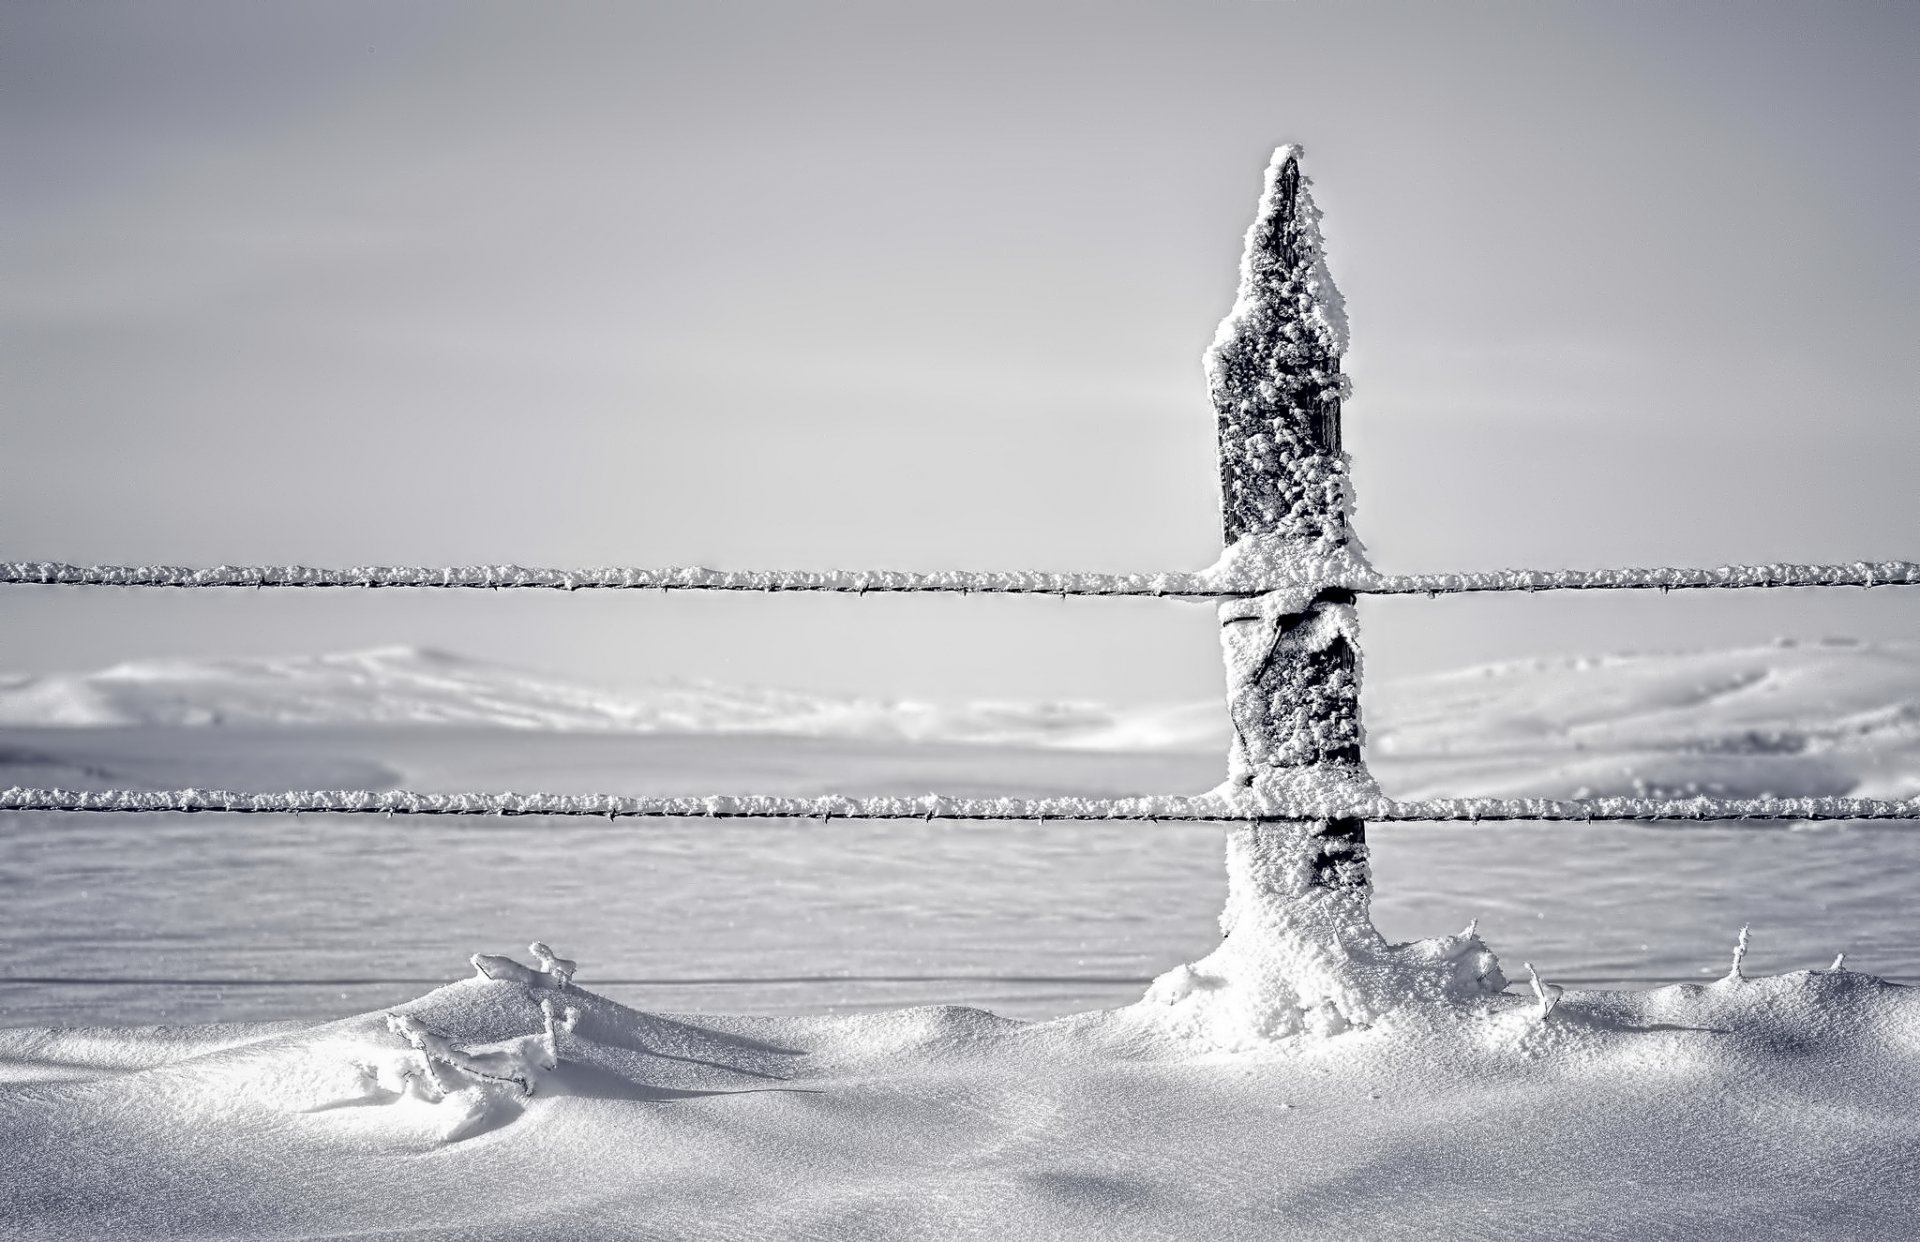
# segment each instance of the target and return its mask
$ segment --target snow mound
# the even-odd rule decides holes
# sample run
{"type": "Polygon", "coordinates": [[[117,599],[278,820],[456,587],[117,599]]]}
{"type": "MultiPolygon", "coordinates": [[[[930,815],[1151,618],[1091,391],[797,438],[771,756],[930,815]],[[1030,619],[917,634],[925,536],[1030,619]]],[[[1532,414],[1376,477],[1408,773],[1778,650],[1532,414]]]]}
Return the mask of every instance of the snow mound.
{"type": "MultiPolygon", "coordinates": [[[[1229,894],[1221,918],[1222,944],[1202,961],[1177,967],[1156,979],[1141,1005],[1162,1008],[1168,1028],[1209,1048],[1242,1049],[1297,1035],[1327,1036],[1372,1025],[1408,1007],[1448,1005],[1479,1013],[1508,985],[1498,962],[1471,927],[1459,935],[1393,946],[1375,929],[1368,914],[1368,890],[1360,885],[1328,886],[1316,873],[1316,852],[1306,849],[1308,829],[1271,827],[1228,835],[1229,894]]],[[[1346,865],[1357,870],[1365,866],[1356,859],[1346,865]]]]}
{"type": "Polygon", "coordinates": [[[111,1239],[352,1237],[1165,1238],[1897,1237],[1920,1209],[1911,1101],[1920,1085],[1920,992],[1840,969],[1629,993],[1564,991],[1553,1005],[1495,990],[1497,964],[1471,934],[1412,953],[1355,994],[1366,1006],[1392,1001],[1365,1021],[1299,1027],[1231,1049],[1171,1018],[1165,999],[1033,1025],[956,1007],[810,1018],[677,1017],[632,1010],[529,965],[520,978],[473,977],[389,1010],[314,1026],[0,1033],[0,1155],[16,1175],[0,1180],[0,1217],[26,1232],[111,1239]]]}

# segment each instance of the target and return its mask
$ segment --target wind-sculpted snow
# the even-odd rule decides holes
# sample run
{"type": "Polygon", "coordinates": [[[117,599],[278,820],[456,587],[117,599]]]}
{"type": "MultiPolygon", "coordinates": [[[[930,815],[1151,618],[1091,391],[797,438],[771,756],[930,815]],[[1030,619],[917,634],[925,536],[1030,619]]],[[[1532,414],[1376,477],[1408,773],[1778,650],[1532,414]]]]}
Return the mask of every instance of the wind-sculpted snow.
{"type": "Polygon", "coordinates": [[[163,1238],[907,1238],[1037,1240],[1432,1238],[1477,1242],[1530,1238],[1888,1239],[1909,1237],[1920,1203],[1911,1103],[1920,1087],[1920,993],[1840,966],[1639,992],[1588,991],[1542,980],[1540,996],[1503,993],[1501,964],[1476,930],[1392,944],[1364,925],[1353,901],[1241,888],[1229,900],[1232,933],[1208,957],[1166,973],[1137,1004],[1033,1024],[954,1005],[816,1017],[691,1016],[628,1007],[594,988],[473,978],[327,1022],[132,1029],[0,1029],[0,1218],[9,1236],[140,1242],[163,1238]]]}
{"type": "Polygon", "coordinates": [[[1678,798],[1608,797],[1579,800],[1476,797],[1400,801],[1373,794],[1364,776],[1349,772],[1316,786],[1311,772],[1295,792],[1236,790],[1232,794],[1170,795],[1117,798],[1053,797],[1048,798],[884,797],[722,795],[683,797],[524,793],[432,793],[339,790],[264,792],[209,790],[77,790],[10,788],[0,792],[0,811],[151,813],[478,815],[619,818],[1020,820],[1257,822],[1362,819],[1383,822],[1436,821],[1835,821],[1920,819],[1920,798],[1882,799],[1839,797],[1678,798]]]}
{"type": "Polygon", "coordinates": [[[1220,598],[1294,589],[1344,589],[1365,594],[1443,594],[1468,592],[1632,589],[1643,590],[1920,585],[1920,562],[1908,561],[1569,570],[1514,569],[1407,574],[1382,573],[1344,552],[1322,557],[1226,559],[1206,570],[1122,574],[1069,571],[727,570],[696,567],[539,568],[509,565],[312,567],[304,566],[184,566],[78,565],[55,562],[0,562],[0,584],[180,588],[355,588],[619,590],[875,593],[966,593],[1092,596],[1220,598]]]}

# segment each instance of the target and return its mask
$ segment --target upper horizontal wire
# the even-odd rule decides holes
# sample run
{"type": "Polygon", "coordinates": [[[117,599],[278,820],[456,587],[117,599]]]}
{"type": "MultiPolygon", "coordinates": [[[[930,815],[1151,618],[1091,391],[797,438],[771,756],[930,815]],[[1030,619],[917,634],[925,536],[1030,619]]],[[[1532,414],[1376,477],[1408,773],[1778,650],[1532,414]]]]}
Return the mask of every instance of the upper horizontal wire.
{"type": "Polygon", "coordinates": [[[1661,798],[1615,797],[1574,800],[1481,797],[1400,801],[1378,796],[1305,797],[1250,793],[1105,799],[1070,797],[1024,798],[780,796],[644,797],[594,794],[449,793],[332,790],[261,793],[194,790],[70,790],[15,788],[0,791],[0,811],[81,812],[209,812],[251,814],[495,815],[618,818],[1133,821],[1250,822],[1362,819],[1377,822],[1456,821],[1803,821],[1920,820],[1920,799],[1798,798],[1661,798]]]}
{"type": "Polygon", "coordinates": [[[1384,574],[1353,563],[1290,576],[1211,571],[1120,574],[1058,571],[724,570],[695,567],[566,569],[494,565],[437,567],[179,566],[76,565],[57,562],[0,562],[0,584],[180,588],[373,588],[775,591],[850,593],[956,593],[1223,598],[1305,588],[1342,589],[1364,594],[1430,594],[1622,589],[1635,590],[1920,585],[1920,561],[1859,562],[1822,565],[1782,564],[1689,568],[1641,568],[1384,574]]]}

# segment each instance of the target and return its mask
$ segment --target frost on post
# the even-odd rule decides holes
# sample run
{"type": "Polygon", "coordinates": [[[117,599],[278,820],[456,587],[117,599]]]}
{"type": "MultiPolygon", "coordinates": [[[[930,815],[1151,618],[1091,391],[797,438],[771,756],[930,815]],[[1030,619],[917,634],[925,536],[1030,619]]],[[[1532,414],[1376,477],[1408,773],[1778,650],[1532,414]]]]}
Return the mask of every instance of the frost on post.
{"type": "Polygon", "coordinates": [[[1257,218],[1247,234],[1236,301],[1207,355],[1207,375],[1219,423],[1219,450],[1225,542],[1230,546],[1248,535],[1308,544],[1327,552],[1347,542],[1347,464],[1340,443],[1339,409],[1347,387],[1339,365],[1348,343],[1344,307],[1326,267],[1318,213],[1300,166],[1301,149],[1288,145],[1277,150],[1267,172],[1257,218]]]}
{"type": "MultiPolygon", "coordinates": [[[[1364,825],[1358,818],[1257,821],[1228,834],[1228,900],[1220,921],[1224,940],[1211,954],[1157,978],[1142,1002],[1174,1030],[1229,1049],[1300,1035],[1329,1035],[1380,1021],[1414,1004],[1486,1005],[1507,986],[1498,963],[1472,928],[1456,936],[1399,945],[1387,943],[1371,923],[1364,825]]],[[[1351,544],[1347,461],[1340,447],[1340,404],[1347,390],[1339,368],[1347,340],[1342,305],[1326,269],[1315,208],[1294,146],[1275,153],[1255,223],[1247,235],[1238,296],[1206,360],[1217,415],[1226,565],[1259,581],[1340,582],[1339,567],[1363,566],[1351,544]]],[[[1219,609],[1233,736],[1225,794],[1250,801],[1372,787],[1361,763],[1357,621],[1349,588],[1303,586],[1225,600],[1219,609]]]]}
{"type": "MultiPolygon", "coordinates": [[[[1317,209],[1300,165],[1300,148],[1288,146],[1275,151],[1255,221],[1247,234],[1236,300],[1205,359],[1217,421],[1224,535],[1231,557],[1245,563],[1349,555],[1351,496],[1340,434],[1340,408],[1348,387],[1339,365],[1348,341],[1344,307],[1326,267],[1317,209]]],[[[1332,770],[1361,777],[1357,628],[1351,591],[1331,589],[1308,595],[1286,592],[1226,601],[1220,611],[1233,737],[1228,786],[1258,792],[1332,770]]],[[[1362,825],[1355,819],[1313,824],[1318,885],[1364,889],[1367,882],[1362,825]]]]}

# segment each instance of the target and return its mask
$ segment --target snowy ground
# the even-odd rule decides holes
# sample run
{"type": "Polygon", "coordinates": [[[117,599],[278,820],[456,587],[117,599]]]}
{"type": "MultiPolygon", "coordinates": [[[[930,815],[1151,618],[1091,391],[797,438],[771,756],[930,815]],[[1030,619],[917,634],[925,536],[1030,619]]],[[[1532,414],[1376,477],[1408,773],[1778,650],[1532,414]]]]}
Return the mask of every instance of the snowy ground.
{"type": "MultiPolygon", "coordinates": [[[[1919,1204],[1920,993],[1825,965],[1920,980],[1908,895],[1920,873],[1920,835],[1895,828],[1374,828],[1377,924],[1394,941],[1453,933],[1472,918],[1514,979],[1527,959],[1566,994],[1543,1020],[1530,992],[1406,999],[1368,1028],[1227,1052],[1140,1000],[1151,978],[1213,949],[1224,890],[1220,830],[1193,826],[555,824],[11,815],[0,829],[0,944],[0,1159],[0,1233],[41,1237],[1170,1237],[1905,1237],[1919,1204]],[[579,991],[457,979],[471,950],[508,951],[538,936],[583,961],[579,991]],[[513,1061],[533,1094],[442,1065],[437,1089],[385,1012],[397,1006],[494,1069],[513,1061]],[[1622,994],[1591,989],[1719,978],[1739,925],[1752,922],[1749,979],[1622,994]],[[583,1011],[542,1069],[542,998],[583,1011]]],[[[557,712],[554,688],[447,657],[387,654],[0,684],[0,785],[303,786],[806,792],[1149,792],[1205,788],[1220,770],[1208,710],[918,709],[678,687],[672,719],[628,697],[557,712]],[[991,736],[999,745],[899,739],[991,736]]],[[[1396,794],[1669,790],[1906,795],[1920,789],[1920,653],[1912,647],[1813,646],[1501,667],[1370,691],[1371,748],[1384,784],[1396,794]]]]}
{"type": "Polygon", "coordinates": [[[1027,1025],[966,1008],[927,1008],[843,1017],[681,1018],[632,1010],[587,992],[474,980],[435,991],[399,1009],[416,1027],[377,1013],[314,1025],[0,1034],[0,1146],[16,1175],[0,1180],[0,1216],[20,1237],[789,1238],[1906,1238],[1920,1206],[1920,1133],[1910,1104],[1920,1086],[1920,993],[1849,973],[1804,973],[1638,993],[1566,993],[1544,1019],[1530,998],[1410,1002],[1364,1029],[1227,1054],[1180,1036],[1154,1004],[1027,1025]],[[408,1033],[446,1058],[430,1068],[408,1033]]]}

